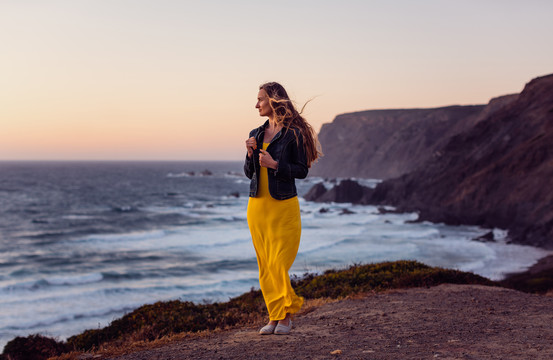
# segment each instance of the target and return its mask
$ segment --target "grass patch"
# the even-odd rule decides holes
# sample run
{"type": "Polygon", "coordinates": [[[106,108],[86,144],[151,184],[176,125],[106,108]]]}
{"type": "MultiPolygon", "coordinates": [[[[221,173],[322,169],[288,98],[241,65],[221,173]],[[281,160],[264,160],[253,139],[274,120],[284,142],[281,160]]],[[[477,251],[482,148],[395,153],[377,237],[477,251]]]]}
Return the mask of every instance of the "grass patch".
{"type": "Polygon", "coordinates": [[[108,326],[102,329],[88,330],[67,340],[68,344],[76,349],[83,350],[91,350],[107,342],[116,341],[122,342],[129,341],[152,341],[172,334],[229,328],[239,324],[246,324],[258,321],[265,308],[262,293],[258,290],[251,291],[224,303],[202,304],[195,304],[191,302],[184,302],[177,300],[165,302],[159,302],[149,305],[145,305],[114,321],[108,326]]]}
{"type": "Polygon", "coordinates": [[[328,270],[321,275],[307,274],[302,278],[293,280],[292,284],[298,295],[308,298],[341,298],[357,293],[402,288],[435,286],[443,283],[497,285],[493,281],[471,273],[428,266],[415,261],[396,261],[365,265],[356,265],[344,270],[328,270]]]}
{"type": "Polygon", "coordinates": [[[553,269],[547,269],[533,274],[528,272],[518,274],[514,274],[499,282],[502,286],[530,293],[545,294],[553,288],[553,269]]]}

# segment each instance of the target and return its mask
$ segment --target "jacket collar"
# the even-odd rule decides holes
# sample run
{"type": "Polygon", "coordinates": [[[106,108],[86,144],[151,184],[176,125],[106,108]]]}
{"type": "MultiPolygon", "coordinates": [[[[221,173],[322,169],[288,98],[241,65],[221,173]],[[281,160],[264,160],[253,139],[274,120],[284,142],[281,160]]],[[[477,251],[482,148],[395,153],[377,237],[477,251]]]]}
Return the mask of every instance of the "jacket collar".
{"type": "MultiPolygon", "coordinates": [[[[263,138],[260,137],[261,134],[264,134],[265,130],[265,129],[269,124],[269,120],[266,120],[266,122],[258,128],[256,138],[259,141],[263,141],[263,138]]],[[[273,138],[271,141],[271,143],[281,137],[283,133],[284,128],[282,128],[273,138]]]]}

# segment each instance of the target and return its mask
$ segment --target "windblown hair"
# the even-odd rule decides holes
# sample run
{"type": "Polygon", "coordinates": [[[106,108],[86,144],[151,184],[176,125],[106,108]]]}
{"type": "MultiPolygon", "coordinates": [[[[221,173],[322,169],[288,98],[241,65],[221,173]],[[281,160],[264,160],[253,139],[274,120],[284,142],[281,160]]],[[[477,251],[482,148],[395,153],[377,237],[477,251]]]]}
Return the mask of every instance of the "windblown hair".
{"type": "Polygon", "coordinates": [[[269,103],[273,112],[277,124],[282,124],[284,129],[287,131],[291,128],[298,129],[303,139],[303,144],[307,159],[308,168],[323,155],[317,134],[312,127],[301,115],[305,107],[309,101],[305,103],[300,112],[298,112],[283,86],[275,82],[268,82],[259,87],[267,92],[269,99],[269,103]]]}

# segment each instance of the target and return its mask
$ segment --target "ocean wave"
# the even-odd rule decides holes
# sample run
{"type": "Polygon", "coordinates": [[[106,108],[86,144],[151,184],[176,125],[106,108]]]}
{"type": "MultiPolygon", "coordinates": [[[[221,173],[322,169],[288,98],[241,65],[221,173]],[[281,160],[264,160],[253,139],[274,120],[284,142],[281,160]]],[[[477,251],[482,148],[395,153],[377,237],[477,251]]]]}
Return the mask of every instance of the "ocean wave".
{"type": "MultiPolygon", "coordinates": [[[[53,239],[56,240],[62,237],[72,234],[74,232],[71,230],[60,230],[58,231],[37,231],[33,233],[29,232],[23,235],[24,236],[28,238],[42,240],[40,239],[49,240],[53,239]]],[[[50,244],[51,242],[52,241],[48,241],[44,242],[39,244],[50,244]]],[[[35,245],[38,243],[34,243],[35,245]]]]}
{"type": "Polygon", "coordinates": [[[257,266],[257,261],[255,257],[249,259],[235,260],[222,260],[211,262],[197,264],[197,270],[203,271],[207,273],[216,273],[225,270],[249,270],[253,267],[257,266]]]}
{"type": "Polygon", "coordinates": [[[192,172],[173,173],[172,173],[171,172],[166,175],[167,178],[175,178],[190,177],[194,176],[194,173],[192,172]]]}
{"type": "Polygon", "coordinates": [[[20,191],[22,189],[14,188],[0,188],[0,192],[3,192],[12,193],[20,191]]]}
{"type": "MultiPolygon", "coordinates": [[[[92,235],[84,237],[76,241],[86,242],[96,242],[101,243],[105,242],[109,243],[126,242],[131,242],[143,240],[153,240],[162,238],[167,235],[167,230],[152,230],[154,231],[134,232],[127,233],[121,234],[112,234],[92,235]]],[[[75,241],[71,241],[74,243],[75,241]]]]}
{"type": "Polygon", "coordinates": [[[124,313],[131,311],[141,305],[135,304],[131,306],[125,305],[107,307],[94,310],[71,313],[61,313],[57,315],[49,317],[45,317],[38,321],[20,321],[16,324],[9,325],[2,328],[3,331],[14,331],[33,330],[52,327],[52,326],[57,324],[71,322],[75,320],[94,319],[92,318],[104,317],[112,315],[117,315],[119,316],[124,313]]]}
{"type": "Polygon", "coordinates": [[[88,274],[84,274],[60,276],[38,279],[40,280],[31,280],[8,285],[0,289],[0,292],[11,292],[19,290],[35,290],[50,286],[74,286],[100,282],[104,279],[103,275],[100,273],[92,273],[88,274]]]}
{"type": "Polygon", "coordinates": [[[239,222],[247,220],[247,218],[246,217],[242,217],[229,215],[227,216],[220,216],[214,217],[210,220],[216,221],[225,222],[239,222]]]}
{"type": "Polygon", "coordinates": [[[232,172],[228,172],[223,175],[224,177],[237,178],[235,177],[241,178],[245,178],[245,174],[243,173],[238,172],[234,172],[230,171],[232,172]]]}
{"type": "Polygon", "coordinates": [[[301,251],[302,255],[328,250],[334,248],[339,248],[343,246],[357,244],[361,242],[362,242],[362,240],[354,238],[345,238],[338,241],[333,242],[322,245],[315,246],[308,249],[301,251]]]}
{"type": "Polygon", "coordinates": [[[86,220],[95,219],[96,217],[88,215],[70,214],[68,215],[62,216],[63,219],[70,220],[86,220]]]}
{"type": "Polygon", "coordinates": [[[154,264],[167,258],[167,254],[161,253],[150,253],[143,251],[132,250],[134,251],[126,251],[114,252],[103,256],[105,257],[98,262],[104,264],[121,264],[142,263],[154,264]]]}
{"type": "Polygon", "coordinates": [[[110,271],[108,272],[103,273],[104,279],[107,281],[115,281],[115,282],[123,280],[139,280],[143,279],[147,277],[153,277],[143,272],[138,271],[126,272],[122,272],[110,271]]]}
{"type": "Polygon", "coordinates": [[[112,206],[111,210],[114,212],[119,213],[127,213],[137,212],[141,211],[137,208],[133,206],[129,205],[123,205],[121,206],[112,206]]]}
{"type": "Polygon", "coordinates": [[[82,274],[70,276],[63,276],[48,278],[44,280],[49,284],[55,286],[62,286],[67,285],[71,286],[85,284],[93,283],[102,281],[104,277],[101,273],[92,273],[88,274],[82,274]]]}
{"type": "Polygon", "coordinates": [[[195,244],[189,246],[190,249],[195,250],[201,249],[218,248],[232,246],[237,246],[251,243],[251,239],[249,237],[247,238],[237,238],[233,240],[209,243],[204,242],[195,244]]]}
{"type": "Polygon", "coordinates": [[[388,239],[392,238],[403,239],[407,241],[410,239],[431,239],[440,237],[440,230],[433,228],[424,229],[416,228],[397,228],[387,227],[389,228],[367,229],[370,234],[374,236],[378,236],[383,239],[388,239]]]}

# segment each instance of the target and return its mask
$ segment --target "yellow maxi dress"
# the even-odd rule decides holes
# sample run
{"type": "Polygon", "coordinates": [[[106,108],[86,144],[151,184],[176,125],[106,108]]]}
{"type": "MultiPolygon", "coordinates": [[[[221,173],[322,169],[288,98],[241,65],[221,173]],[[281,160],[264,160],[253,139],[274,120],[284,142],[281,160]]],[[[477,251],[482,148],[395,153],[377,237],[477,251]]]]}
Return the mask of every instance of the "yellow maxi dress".
{"type": "MultiPolygon", "coordinates": [[[[257,258],[259,270],[259,282],[269,314],[270,320],[283,320],[287,313],[294,314],[301,308],[304,299],[296,295],[291,286],[288,272],[294,261],[298,251],[301,233],[301,223],[299,202],[297,197],[284,200],[277,200],[272,197],[269,192],[267,168],[261,167],[257,196],[248,198],[247,218],[257,258]]],[[[263,143],[263,150],[267,149],[268,143],[263,143]]]]}

